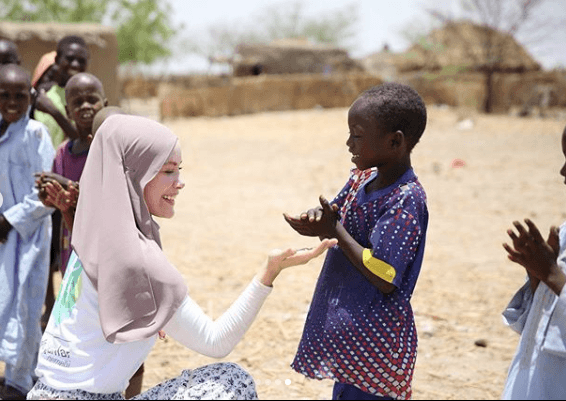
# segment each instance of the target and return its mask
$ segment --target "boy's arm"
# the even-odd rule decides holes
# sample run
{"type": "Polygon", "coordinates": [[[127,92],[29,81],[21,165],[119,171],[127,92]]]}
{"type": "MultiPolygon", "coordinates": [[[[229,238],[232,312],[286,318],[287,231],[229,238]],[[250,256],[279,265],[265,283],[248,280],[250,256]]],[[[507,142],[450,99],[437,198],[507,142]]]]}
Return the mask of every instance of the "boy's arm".
{"type": "Polygon", "coordinates": [[[35,105],[36,109],[52,116],[59,126],[63,131],[68,138],[74,139],[78,138],[78,133],[75,127],[67,117],[58,109],[47,95],[42,91],[37,96],[35,105]]]}
{"type": "MultiPolygon", "coordinates": [[[[38,191],[35,187],[32,179],[34,171],[44,171],[50,169],[54,158],[54,151],[49,134],[43,127],[35,132],[26,133],[31,136],[28,149],[28,159],[31,163],[30,180],[30,192],[25,196],[21,202],[4,211],[3,216],[12,227],[24,238],[29,238],[38,227],[43,222],[43,218],[53,213],[54,209],[46,207],[39,199],[38,195],[38,191]]],[[[19,185],[27,185],[21,183],[19,185]]]]}
{"type": "Polygon", "coordinates": [[[299,234],[307,236],[319,236],[321,239],[326,238],[336,238],[338,241],[338,245],[352,264],[376,287],[383,293],[388,294],[392,292],[396,289],[395,285],[381,278],[369,269],[364,262],[364,252],[367,250],[362,246],[352,237],[338,220],[337,215],[337,205],[331,206],[325,198],[321,196],[319,200],[321,204],[321,208],[310,209],[313,210],[318,210],[322,213],[303,214],[300,218],[294,218],[285,214],[284,218],[299,234]]]}

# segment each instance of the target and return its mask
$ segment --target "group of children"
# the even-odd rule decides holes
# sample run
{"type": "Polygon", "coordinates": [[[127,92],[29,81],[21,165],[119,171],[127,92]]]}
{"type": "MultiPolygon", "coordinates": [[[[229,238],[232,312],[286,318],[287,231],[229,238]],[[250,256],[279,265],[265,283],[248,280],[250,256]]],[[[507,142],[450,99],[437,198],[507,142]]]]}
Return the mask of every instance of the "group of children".
{"type": "MultiPolygon", "coordinates": [[[[418,93],[406,85],[387,83],[361,93],[348,112],[349,136],[347,142],[354,166],[345,186],[331,202],[321,197],[317,206],[295,217],[285,214],[285,220],[300,235],[338,239],[338,244],[329,250],[319,277],[292,368],[308,378],[334,380],[333,399],[409,399],[412,394],[412,379],[417,353],[417,334],[410,302],[422,265],[428,224],[428,212],[425,192],[412,167],[410,154],[425,130],[427,117],[426,108],[418,93]]],[[[30,76],[20,67],[17,49],[13,43],[0,40],[0,61],[5,63],[0,72],[0,189],[3,199],[0,209],[0,359],[6,363],[3,399],[23,395],[32,387],[39,346],[41,309],[45,298],[50,262],[56,261],[63,274],[71,251],[70,240],[73,223],[73,211],[80,193],[78,182],[87,159],[90,144],[98,126],[106,116],[120,110],[107,107],[103,86],[99,79],[87,73],[88,49],[82,38],[68,37],[59,42],[53,66],[47,71],[54,81],[40,80],[33,99],[30,76]],[[56,208],[62,217],[52,221],[62,228],[60,233],[53,227],[53,244],[60,244],[60,252],[51,252],[52,214],[56,208]]],[[[527,228],[516,222],[517,234],[509,229],[512,246],[504,244],[510,259],[526,268],[529,280],[512,301],[504,316],[509,325],[522,334],[520,346],[510,369],[504,393],[504,398],[563,398],[566,394],[566,297],[564,293],[566,229],[552,229],[546,242],[532,221],[527,221],[527,228]]],[[[562,138],[563,152],[566,158],[566,129],[562,138]]],[[[566,164],[560,173],[566,176],[566,164]]]]}
{"type": "MultiPolygon", "coordinates": [[[[20,62],[17,46],[8,40],[0,40],[0,113],[0,153],[2,177],[0,191],[4,200],[0,207],[0,269],[2,276],[0,303],[0,360],[5,362],[5,375],[1,399],[23,398],[32,386],[42,328],[46,325],[54,303],[53,273],[59,270],[63,276],[71,250],[70,243],[74,209],[78,198],[78,185],[96,127],[100,125],[102,117],[121,110],[108,106],[102,82],[95,76],[86,72],[89,54],[86,42],[79,36],[68,36],[59,41],[52,64],[37,66],[33,87],[29,74],[19,66],[20,62]],[[45,302],[45,314],[40,315],[45,302]],[[108,110],[99,114],[103,108],[108,110]]],[[[133,381],[128,396],[141,392],[142,368],[133,381]]]]}

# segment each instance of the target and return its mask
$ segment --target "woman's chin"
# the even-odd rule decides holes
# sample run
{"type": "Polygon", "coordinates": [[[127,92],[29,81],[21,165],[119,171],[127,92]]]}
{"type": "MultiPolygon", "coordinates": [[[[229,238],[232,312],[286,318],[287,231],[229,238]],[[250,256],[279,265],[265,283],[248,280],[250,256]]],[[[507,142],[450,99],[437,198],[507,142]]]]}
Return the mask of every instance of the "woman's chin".
{"type": "Polygon", "coordinates": [[[173,215],[175,214],[174,210],[170,210],[172,211],[165,211],[151,214],[155,217],[166,219],[170,219],[175,216],[173,215]]]}

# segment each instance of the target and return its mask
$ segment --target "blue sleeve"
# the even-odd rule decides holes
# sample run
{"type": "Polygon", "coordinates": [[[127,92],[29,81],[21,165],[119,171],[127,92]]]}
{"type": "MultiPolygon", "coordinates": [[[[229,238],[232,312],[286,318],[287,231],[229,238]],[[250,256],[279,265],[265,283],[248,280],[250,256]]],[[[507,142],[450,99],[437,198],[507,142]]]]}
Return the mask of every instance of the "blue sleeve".
{"type": "Polygon", "coordinates": [[[49,134],[43,125],[38,124],[34,124],[32,128],[28,128],[26,132],[28,139],[26,151],[27,153],[27,161],[25,174],[21,177],[15,177],[19,180],[13,184],[23,187],[27,193],[20,202],[8,209],[3,214],[6,219],[19,234],[22,238],[27,239],[31,236],[40,225],[45,217],[52,213],[55,209],[45,207],[38,197],[38,192],[35,185],[34,173],[44,171],[50,171],[53,161],[54,155],[54,151],[49,134]]]}
{"type": "Polygon", "coordinates": [[[419,191],[409,190],[401,190],[389,200],[387,210],[377,221],[373,228],[370,236],[371,250],[372,257],[379,261],[374,263],[386,262],[380,267],[387,272],[387,278],[380,276],[399,288],[406,269],[415,259],[419,246],[423,240],[426,233],[427,217],[426,201],[420,196],[419,191]]]}

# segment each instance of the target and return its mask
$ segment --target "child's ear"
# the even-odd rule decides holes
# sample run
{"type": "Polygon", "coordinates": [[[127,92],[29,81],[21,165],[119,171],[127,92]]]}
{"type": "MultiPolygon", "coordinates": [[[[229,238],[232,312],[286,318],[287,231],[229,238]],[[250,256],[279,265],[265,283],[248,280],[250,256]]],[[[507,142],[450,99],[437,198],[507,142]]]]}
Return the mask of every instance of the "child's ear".
{"type": "Polygon", "coordinates": [[[400,130],[398,130],[392,134],[391,141],[392,149],[397,149],[401,147],[404,144],[405,140],[404,133],[400,130]]]}

